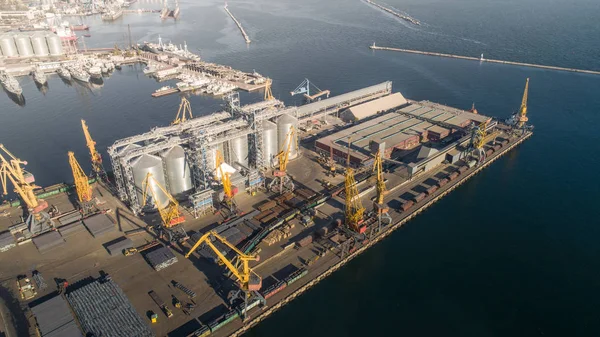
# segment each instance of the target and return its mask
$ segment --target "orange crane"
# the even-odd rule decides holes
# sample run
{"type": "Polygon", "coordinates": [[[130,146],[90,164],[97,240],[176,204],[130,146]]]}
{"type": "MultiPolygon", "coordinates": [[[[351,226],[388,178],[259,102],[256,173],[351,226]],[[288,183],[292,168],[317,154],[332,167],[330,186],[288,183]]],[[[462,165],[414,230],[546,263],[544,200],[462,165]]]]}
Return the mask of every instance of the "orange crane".
{"type": "Polygon", "coordinates": [[[234,199],[234,192],[231,184],[230,177],[230,173],[224,171],[223,166],[224,161],[222,153],[218,149],[216,152],[216,165],[217,175],[221,182],[223,186],[224,195],[222,203],[225,207],[229,209],[231,215],[237,214],[237,206],[234,199]]]}
{"type": "Polygon", "coordinates": [[[41,188],[33,183],[35,180],[33,175],[21,168],[28,163],[17,158],[5,148],[3,144],[0,144],[0,181],[2,185],[4,195],[8,195],[7,186],[9,180],[14,187],[14,191],[19,195],[27,207],[28,215],[26,222],[28,228],[32,235],[38,235],[54,228],[54,224],[49,214],[44,210],[48,208],[48,202],[42,199],[38,199],[33,190],[41,188]]]}
{"type": "Polygon", "coordinates": [[[366,227],[363,223],[363,217],[365,210],[361,202],[358,190],[354,176],[354,172],[350,165],[350,155],[351,139],[349,138],[348,144],[347,165],[345,177],[345,222],[348,227],[356,232],[361,234],[366,231],[366,227]]]}
{"type": "Polygon", "coordinates": [[[377,192],[377,196],[374,203],[374,207],[378,217],[378,221],[379,229],[380,231],[384,220],[386,220],[389,225],[392,220],[389,214],[389,208],[384,205],[384,198],[387,191],[383,175],[383,170],[382,166],[383,158],[383,154],[378,150],[375,157],[374,161],[373,170],[376,174],[377,181],[376,184],[377,192]]]}
{"type": "Polygon", "coordinates": [[[152,196],[152,200],[159,212],[162,222],[163,227],[168,229],[184,222],[186,218],[179,212],[179,203],[173,197],[153,176],[151,173],[148,173],[142,184],[143,196],[143,202],[142,207],[146,206],[149,195],[152,196]],[[157,193],[154,189],[153,186],[157,187],[168,199],[168,205],[160,205],[157,193]]]}
{"type": "Polygon", "coordinates": [[[76,159],[74,153],[70,151],[68,154],[69,162],[72,172],[76,189],[76,191],[81,210],[84,215],[92,212],[94,207],[92,200],[93,196],[92,189],[89,183],[89,179],[86,175],[76,159]]]}
{"type": "MultiPolygon", "coordinates": [[[[289,161],[289,156],[291,152],[292,148],[292,143],[294,143],[294,137],[296,133],[295,127],[291,126],[287,134],[281,150],[277,155],[279,164],[279,169],[274,170],[273,174],[274,178],[269,185],[269,188],[273,191],[282,194],[288,191],[293,191],[295,186],[291,179],[287,174],[287,165],[289,161]]],[[[296,146],[297,150],[297,144],[293,144],[296,146]]]]}
{"type": "Polygon", "coordinates": [[[102,162],[102,158],[100,154],[96,149],[96,142],[92,138],[89,132],[88,126],[86,124],[85,120],[81,120],[82,127],[86,141],[86,144],[89,150],[90,154],[93,172],[97,178],[106,180],[107,176],[104,168],[102,162]]]}
{"type": "Polygon", "coordinates": [[[272,87],[272,80],[269,78],[267,78],[266,81],[265,89],[264,98],[265,101],[269,101],[274,99],[274,97],[272,94],[271,85],[272,87]]]}
{"type": "MultiPolygon", "coordinates": [[[[247,305],[247,300],[254,296],[266,304],[265,299],[258,292],[262,285],[262,278],[250,268],[249,263],[253,261],[260,261],[259,255],[247,255],[214,231],[209,231],[202,236],[185,255],[187,259],[200,245],[205,244],[217,255],[219,262],[225,265],[229,271],[235,278],[239,287],[239,291],[233,295],[232,300],[239,299],[244,300],[245,308],[247,305]],[[221,251],[221,250],[214,245],[213,241],[219,241],[231,249],[235,254],[232,259],[227,258],[221,251]]],[[[243,313],[247,312],[244,307],[243,313]]]]}
{"type": "Polygon", "coordinates": [[[329,165],[330,171],[331,176],[334,177],[336,176],[336,168],[334,159],[333,154],[333,140],[330,145],[330,161],[329,165]]]}
{"type": "Polygon", "coordinates": [[[175,120],[170,124],[172,125],[176,125],[184,122],[188,119],[192,119],[193,118],[191,106],[189,101],[184,97],[182,97],[181,100],[177,114],[175,120]]]}
{"type": "Polygon", "coordinates": [[[523,96],[522,101],[518,115],[517,126],[518,128],[522,128],[528,121],[527,112],[527,110],[528,92],[529,78],[527,78],[523,96]]]}

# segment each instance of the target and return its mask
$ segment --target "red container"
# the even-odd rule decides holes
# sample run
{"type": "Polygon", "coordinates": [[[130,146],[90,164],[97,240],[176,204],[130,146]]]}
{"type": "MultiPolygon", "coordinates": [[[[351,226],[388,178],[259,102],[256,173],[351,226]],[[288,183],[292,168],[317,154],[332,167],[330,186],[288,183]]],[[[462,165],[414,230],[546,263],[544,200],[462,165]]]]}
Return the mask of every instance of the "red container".
{"type": "Polygon", "coordinates": [[[466,166],[461,166],[458,170],[459,174],[463,173],[468,170],[468,167],[466,166]]]}
{"type": "Polygon", "coordinates": [[[426,190],[427,195],[432,195],[436,190],[437,192],[438,187],[439,186],[434,185],[430,187],[426,190]]]}
{"type": "Polygon", "coordinates": [[[487,156],[491,156],[493,154],[494,150],[490,148],[490,149],[487,150],[486,153],[487,156]]]}
{"type": "Polygon", "coordinates": [[[451,182],[452,181],[458,177],[459,173],[458,172],[454,172],[450,174],[448,178],[451,182]]]}
{"type": "Polygon", "coordinates": [[[411,208],[414,204],[415,203],[411,200],[404,202],[401,207],[402,211],[406,211],[411,208]]]}
{"type": "Polygon", "coordinates": [[[416,204],[417,203],[421,201],[427,197],[426,193],[420,193],[420,194],[414,197],[413,200],[416,204]]]}
{"type": "Polygon", "coordinates": [[[443,178],[445,179],[440,179],[442,180],[438,181],[438,187],[440,187],[440,188],[447,184],[449,180],[447,179],[449,178],[443,178]]]}

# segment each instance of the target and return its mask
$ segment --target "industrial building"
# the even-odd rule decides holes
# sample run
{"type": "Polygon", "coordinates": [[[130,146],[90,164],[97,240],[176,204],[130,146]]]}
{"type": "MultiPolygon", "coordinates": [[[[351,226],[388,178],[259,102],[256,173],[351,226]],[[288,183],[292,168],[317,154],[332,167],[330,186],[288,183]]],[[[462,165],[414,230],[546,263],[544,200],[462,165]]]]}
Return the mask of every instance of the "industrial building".
{"type": "Polygon", "coordinates": [[[379,113],[383,113],[395,108],[402,106],[408,103],[401,93],[398,92],[375,100],[351,107],[347,109],[340,114],[340,118],[345,122],[355,122],[379,113]]]}
{"type": "MultiPolygon", "coordinates": [[[[231,183],[240,190],[256,188],[263,183],[262,170],[273,167],[276,162],[276,155],[284,149],[290,148],[289,160],[298,157],[298,136],[296,132],[290,133],[292,127],[297,130],[300,125],[313,123],[349,107],[390,95],[392,86],[390,81],[298,107],[284,107],[283,103],[274,99],[244,106],[239,106],[239,96],[232,94],[227,98],[228,108],[224,111],[191,119],[176,125],[155,128],[149,132],[116,141],[108,150],[112,163],[119,197],[128,203],[134,212],[139,212],[142,207],[143,182],[148,172],[174,196],[181,200],[187,197],[193,206],[196,213],[203,213],[213,208],[214,200],[218,200],[220,191],[214,180],[217,152],[221,152],[225,162],[236,170],[231,176],[231,183]]],[[[151,187],[158,197],[157,203],[161,206],[169,202],[153,181],[151,187]]]]}
{"type": "Polygon", "coordinates": [[[491,119],[490,117],[425,101],[421,102],[414,102],[402,108],[375,116],[382,111],[386,111],[382,107],[387,107],[401,103],[404,98],[400,95],[384,103],[381,99],[366,103],[346,110],[350,118],[362,119],[372,117],[370,119],[319,139],[315,143],[315,150],[325,156],[333,156],[333,160],[344,163],[349,155],[350,165],[357,167],[371,165],[373,154],[379,149],[384,149],[384,157],[389,158],[395,150],[413,150],[423,143],[430,142],[437,142],[460,130],[463,131],[471,125],[478,125],[491,119]]]}

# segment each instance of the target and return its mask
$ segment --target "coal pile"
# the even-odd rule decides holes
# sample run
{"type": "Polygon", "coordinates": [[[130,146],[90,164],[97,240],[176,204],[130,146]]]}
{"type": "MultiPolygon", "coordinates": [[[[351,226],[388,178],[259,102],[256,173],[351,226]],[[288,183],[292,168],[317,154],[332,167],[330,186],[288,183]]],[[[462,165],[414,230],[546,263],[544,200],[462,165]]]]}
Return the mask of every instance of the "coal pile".
{"type": "Polygon", "coordinates": [[[51,231],[33,238],[32,240],[34,244],[41,253],[46,252],[65,243],[65,241],[61,235],[56,231],[51,231]]]}
{"type": "Polygon", "coordinates": [[[111,232],[116,230],[115,224],[112,221],[106,214],[98,214],[93,216],[92,216],[83,220],[84,224],[90,233],[95,237],[96,237],[105,233],[111,232]]]}
{"type": "Polygon", "coordinates": [[[8,230],[7,232],[1,233],[0,236],[0,252],[4,252],[16,246],[16,242],[14,237],[8,230]]]}
{"type": "Polygon", "coordinates": [[[66,297],[77,317],[77,318],[86,336],[121,337],[146,337],[155,336],[144,320],[138,314],[119,286],[110,279],[98,280],[67,293],[66,297]]]}
{"type": "Polygon", "coordinates": [[[152,267],[157,271],[164,269],[178,262],[177,258],[171,250],[167,247],[162,247],[157,249],[156,249],[145,254],[145,257],[152,267]]]}

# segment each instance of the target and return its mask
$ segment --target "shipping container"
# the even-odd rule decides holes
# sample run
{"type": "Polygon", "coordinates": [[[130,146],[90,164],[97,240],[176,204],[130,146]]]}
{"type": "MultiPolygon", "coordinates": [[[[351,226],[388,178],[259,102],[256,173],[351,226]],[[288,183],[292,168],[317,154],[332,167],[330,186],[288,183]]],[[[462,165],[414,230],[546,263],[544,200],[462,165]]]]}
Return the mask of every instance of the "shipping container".
{"type": "Polygon", "coordinates": [[[423,192],[418,195],[414,197],[413,198],[412,200],[416,203],[420,202],[421,201],[426,198],[427,194],[423,192]]]}
{"type": "Polygon", "coordinates": [[[486,151],[486,156],[488,156],[488,157],[492,155],[494,151],[493,148],[491,148],[486,151]]]}
{"type": "Polygon", "coordinates": [[[502,145],[498,143],[499,144],[497,144],[494,146],[494,150],[497,151],[501,149],[502,147],[502,145]]]}
{"type": "Polygon", "coordinates": [[[464,166],[459,167],[458,171],[459,173],[460,174],[461,174],[468,170],[468,167],[466,165],[462,165],[464,166]]]}
{"type": "Polygon", "coordinates": [[[449,179],[448,178],[444,178],[439,181],[438,180],[437,186],[441,188],[442,187],[446,185],[448,183],[449,179]]]}
{"type": "Polygon", "coordinates": [[[298,247],[305,247],[311,243],[312,243],[313,239],[313,238],[312,234],[305,237],[298,241],[297,242],[298,247]]]}
{"type": "Polygon", "coordinates": [[[428,196],[432,195],[436,190],[437,192],[438,186],[434,185],[430,187],[429,187],[426,192],[428,196]]]}
{"type": "Polygon", "coordinates": [[[456,171],[452,173],[448,176],[448,178],[451,182],[452,181],[456,179],[458,177],[459,173],[456,171]]]}
{"type": "Polygon", "coordinates": [[[401,206],[401,210],[404,211],[406,211],[411,208],[414,204],[415,203],[411,200],[404,202],[401,206]]]}
{"type": "Polygon", "coordinates": [[[279,281],[263,291],[262,294],[265,299],[267,299],[273,296],[282,290],[286,288],[287,284],[285,281],[279,281]]]}
{"type": "Polygon", "coordinates": [[[196,337],[205,337],[210,335],[211,333],[210,328],[207,326],[202,326],[202,327],[196,330],[191,336],[196,337]]]}
{"type": "Polygon", "coordinates": [[[308,273],[308,270],[301,268],[293,273],[285,279],[285,281],[288,286],[303,277],[308,273]]]}

